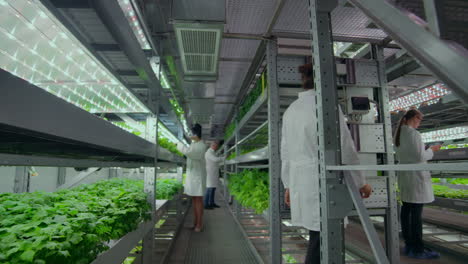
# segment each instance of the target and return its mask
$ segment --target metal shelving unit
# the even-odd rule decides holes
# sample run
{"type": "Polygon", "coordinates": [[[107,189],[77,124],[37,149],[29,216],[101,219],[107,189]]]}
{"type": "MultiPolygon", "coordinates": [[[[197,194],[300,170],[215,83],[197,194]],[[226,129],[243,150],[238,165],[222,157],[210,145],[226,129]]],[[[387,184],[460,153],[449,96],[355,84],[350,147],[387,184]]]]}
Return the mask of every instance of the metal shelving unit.
{"type": "MultiPolygon", "coordinates": [[[[132,248],[141,240],[151,234],[149,242],[144,243],[143,249],[144,263],[150,263],[154,252],[153,244],[154,240],[154,227],[156,222],[165,210],[165,201],[155,201],[155,189],[156,173],[154,167],[177,166],[182,166],[184,162],[182,158],[158,146],[156,141],[157,127],[157,118],[147,118],[147,140],[123,130],[110,123],[71,104],[7,72],[0,70],[0,77],[3,87],[3,94],[0,98],[0,133],[2,137],[0,144],[2,161],[0,165],[5,165],[69,167],[125,167],[129,168],[150,167],[145,174],[145,191],[150,194],[148,200],[153,209],[151,220],[140,224],[137,230],[129,233],[116,242],[110,249],[99,256],[93,263],[116,263],[125,259],[132,248]]],[[[16,177],[23,177],[18,173],[16,177]]]]}

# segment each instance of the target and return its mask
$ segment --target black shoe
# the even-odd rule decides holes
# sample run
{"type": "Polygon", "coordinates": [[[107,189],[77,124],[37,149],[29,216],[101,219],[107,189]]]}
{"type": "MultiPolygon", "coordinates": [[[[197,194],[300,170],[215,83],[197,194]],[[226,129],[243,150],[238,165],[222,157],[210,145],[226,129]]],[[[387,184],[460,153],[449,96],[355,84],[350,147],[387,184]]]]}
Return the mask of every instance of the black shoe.
{"type": "Polygon", "coordinates": [[[215,204],[210,207],[216,208],[220,208],[220,206],[216,204],[215,204]]]}

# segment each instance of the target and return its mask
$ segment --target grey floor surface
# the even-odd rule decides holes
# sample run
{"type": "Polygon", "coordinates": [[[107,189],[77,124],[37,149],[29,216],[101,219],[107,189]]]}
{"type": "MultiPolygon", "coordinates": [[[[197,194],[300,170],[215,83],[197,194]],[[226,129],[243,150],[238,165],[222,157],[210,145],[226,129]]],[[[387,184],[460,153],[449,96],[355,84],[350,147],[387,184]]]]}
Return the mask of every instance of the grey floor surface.
{"type": "Polygon", "coordinates": [[[211,264],[219,264],[217,263],[229,264],[258,263],[254,254],[249,247],[247,241],[243,236],[238,226],[230,213],[222,201],[220,200],[216,202],[222,207],[212,210],[204,210],[204,227],[202,232],[198,233],[194,232],[190,228],[193,224],[193,212],[192,207],[186,218],[183,229],[178,237],[171,255],[169,259],[169,263],[180,264],[178,263],[211,264]]]}

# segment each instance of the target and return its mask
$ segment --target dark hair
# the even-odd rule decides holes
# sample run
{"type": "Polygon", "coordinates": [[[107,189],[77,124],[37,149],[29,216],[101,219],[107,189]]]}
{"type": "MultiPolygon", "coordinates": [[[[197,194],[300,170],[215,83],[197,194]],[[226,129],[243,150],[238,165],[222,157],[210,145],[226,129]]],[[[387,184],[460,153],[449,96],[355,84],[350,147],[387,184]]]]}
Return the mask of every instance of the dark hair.
{"type": "Polygon", "coordinates": [[[192,134],[197,136],[197,137],[201,139],[202,138],[201,134],[202,136],[202,129],[201,125],[197,123],[198,124],[193,125],[193,127],[191,129],[192,134]]]}
{"type": "Polygon", "coordinates": [[[399,147],[400,145],[400,139],[401,129],[402,125],[406,125],[408,121],[417,116],[421,115],[423,114],[419,111],[415,109],[410,109],[412,110],[407,111],[400,120],[397,127],[395,134],[394,141],[395,146],[399,147]]]}
{"type": "Polygon", "coordinates": [[[302,82],[302,84],[304,89],[314,89],[314,84],[313,67],[311,63],[307,63],[309,64],[306,64],[299,66],[299,71],[301,74],[303,84],[302,82]]]}

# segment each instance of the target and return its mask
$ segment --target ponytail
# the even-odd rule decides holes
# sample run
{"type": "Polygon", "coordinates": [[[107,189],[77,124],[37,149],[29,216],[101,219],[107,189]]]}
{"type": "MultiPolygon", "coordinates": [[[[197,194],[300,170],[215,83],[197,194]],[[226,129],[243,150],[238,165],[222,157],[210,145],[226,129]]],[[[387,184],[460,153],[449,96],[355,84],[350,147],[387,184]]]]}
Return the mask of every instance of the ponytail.
{"type": "Polygon", "coordinates": [[[415,116],[422,115],[421,112],[415,109],[410,109],[412,110],[407,111],[400,120],[397,127],[394,138],[394,144],[397,148],[398,147],[400,146],[401,128],[402,126],[407,124],[407,121],[415,117],[415,116]]]}

